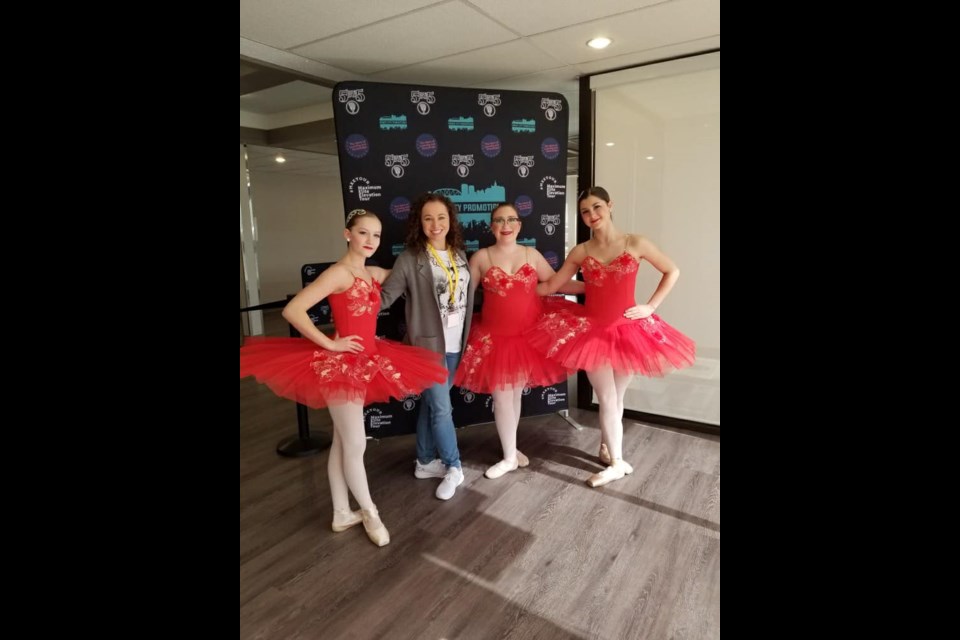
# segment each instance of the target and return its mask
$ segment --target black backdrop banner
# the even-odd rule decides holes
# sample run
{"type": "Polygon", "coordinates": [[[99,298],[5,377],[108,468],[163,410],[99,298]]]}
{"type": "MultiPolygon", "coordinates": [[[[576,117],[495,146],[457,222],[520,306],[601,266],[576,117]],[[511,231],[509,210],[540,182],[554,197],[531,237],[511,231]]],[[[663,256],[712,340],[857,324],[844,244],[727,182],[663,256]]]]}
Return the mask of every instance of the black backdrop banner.
{"type": "MultiPolygon", "coordinates": [[[[347,81],[334,86],[333,99],[344,211],[362,207],[378,214],[383,224],[382,244],[372,259],[389,269],[403,249],[412,202],[425,191],[446,194],[457,206],[468,255],[495,242],[489,227],[492,208],[499,202],[513,202],[523,221],[518,243],[538,249],[556,270],[564,258],[564,225],[569,107],[563,95],[557,93],[460,88],[347,81]]],[[[419,396],[365,408],[367,434],[379,437],[415,432],[419,396]]],[[[455,387],[453,391],[454,422],[459,427],[493,420],[491,396],[455,387]]],[[[556,386],[523,390],[522,416],[554,412],[568,407],[566,381],[556,386]]],[[[400,340],[405,332],[403,299],[379,313],[377,334],[400,340]]]]}

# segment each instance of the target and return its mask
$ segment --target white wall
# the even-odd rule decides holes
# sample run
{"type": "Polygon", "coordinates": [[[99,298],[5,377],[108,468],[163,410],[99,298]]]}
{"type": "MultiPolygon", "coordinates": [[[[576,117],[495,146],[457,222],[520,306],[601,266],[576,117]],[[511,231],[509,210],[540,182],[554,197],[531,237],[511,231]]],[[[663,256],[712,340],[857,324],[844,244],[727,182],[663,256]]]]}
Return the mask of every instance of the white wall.
{"type": "Polygon", "coordinates": [[[664,217],[662,231],[663,243],[671,248],[671,256],[681,267],[681,278],[665,304],[671,303],[664,311],[675,315],[685,331],[696,340],[701,350],[709,350],[712,356],[719,357],[720,339],[720,114],[671,121],[666,128],[667,147],[672,151],[666,156],[663,180],[663,209],[671,214],[664,217]]]}
{"type": "Polygon", "coordinates": [[[344,225],[344,211],[339,177],[318,177],[251,170],[251,192],[258,239],[257,256],[259,265],[261,301],[268,302],[285,299],[287,294],[295,294],[301,289],[300,268],[304,263],[334,261],[343,256],[345,244],[341,231],[344,225]]]}
{"type": "MultiPolygon", "coordinates": [[[[715,424],[720,424],[720,168],[719,53],[693,58],[609,74],[592,87],[596,87],[595,184],[606,188],[611,196],[614,221],[619,230],[646,236],[679,265],[681,277],[659,310],[658,315],[697,342],[697,363],[662,379],[636,377],[627,391],[624,408],[715,424]]],[[[645,302],[657,287],[661,274],[644,260],[637,278],[636,301],[645,302]]]]}

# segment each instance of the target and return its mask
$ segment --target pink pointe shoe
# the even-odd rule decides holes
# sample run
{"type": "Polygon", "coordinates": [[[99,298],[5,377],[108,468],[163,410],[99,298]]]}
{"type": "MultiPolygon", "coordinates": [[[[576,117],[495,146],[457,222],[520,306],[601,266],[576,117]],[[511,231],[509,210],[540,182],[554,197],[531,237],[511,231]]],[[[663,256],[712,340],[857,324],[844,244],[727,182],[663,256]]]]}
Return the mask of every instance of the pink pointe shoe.
{"type": "Polygon", "coordinates": [[[370,540],[380,548],[390,543],[390,539],[389,533],[379,516],[378,511],[375,506],[372,510],[361,510],[363,525],[370,540]]]}
{"type": "Polygon", "coordinates": [[[331,527],[334,532],[341,532],[361,523],[363,519],[360,511],[354,511],[334,509],[333,519],[331,527]]]}

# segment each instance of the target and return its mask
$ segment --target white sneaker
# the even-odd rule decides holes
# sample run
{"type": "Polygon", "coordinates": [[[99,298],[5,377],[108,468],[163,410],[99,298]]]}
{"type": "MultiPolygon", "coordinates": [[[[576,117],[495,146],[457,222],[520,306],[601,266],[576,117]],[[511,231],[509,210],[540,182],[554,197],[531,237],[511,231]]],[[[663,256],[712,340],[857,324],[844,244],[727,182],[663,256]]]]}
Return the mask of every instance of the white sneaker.
{"type": "Polygon", "coordinates": [[[443,500],[448,500],[454,496],[456,488],[464,482],[464,476],[460,467],[451,467],[447,470],[446,474],[436,490],[436,498],[443,500]]]}
{"type": "Polygon", "coordinates": [[[415,469],[414,476],[419,479],[438,478],[443,478],[447,472],[444,464],[439,457],[424,466],[417,459],[415,465],[415,469]]]}

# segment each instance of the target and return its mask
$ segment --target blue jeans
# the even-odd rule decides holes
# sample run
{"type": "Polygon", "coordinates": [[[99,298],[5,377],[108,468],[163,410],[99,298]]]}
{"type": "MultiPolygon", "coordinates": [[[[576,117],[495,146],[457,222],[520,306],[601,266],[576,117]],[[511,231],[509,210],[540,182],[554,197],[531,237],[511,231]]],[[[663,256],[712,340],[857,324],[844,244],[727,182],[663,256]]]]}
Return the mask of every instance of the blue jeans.
{"type": "Polygon", "coordinates": [[[461,357],[460,353],[446,353],[446,364],[449,374],[446,384],[436,384],[422,392],[423,401],[420,407],[416,430],[416,440],[417,456],[420,463],[425,465],[431,462],[438,456],[447,467],[461,467],[454,423],[452,417],[452,406],[450,393],[453,379],[461,357]]]}

